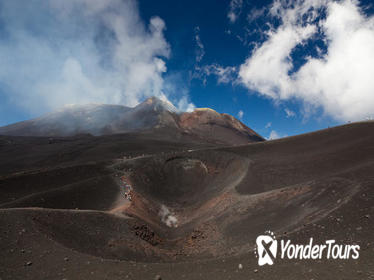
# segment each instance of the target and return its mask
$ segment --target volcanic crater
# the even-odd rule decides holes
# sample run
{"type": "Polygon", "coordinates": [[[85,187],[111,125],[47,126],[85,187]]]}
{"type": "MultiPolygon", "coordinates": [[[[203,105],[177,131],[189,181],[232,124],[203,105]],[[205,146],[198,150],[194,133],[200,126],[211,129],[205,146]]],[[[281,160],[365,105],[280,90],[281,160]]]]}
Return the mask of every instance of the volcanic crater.
{"type": "MultiPolygon", "coordinates": [[[[268,230],[272,230],[277,237],[305,235],[306,230],[319,223],[319,230],[326,232],[328,228],[342,240],[353,236],[351,231],[337,231],[331,226],[340,213],[349,213],[343,217],[346,223],[354,226],[359,223],[361,232],[366,232],[362,222],[364,214],[369,217],[373,208],[369,206],[355,210],[357,205],[363,205],[372,198],[373,182],[373,150],[374,132],[372,121],[333,128],[313,133],[277,140],[230,147],[177,146],[147,154],[141,151],[131,154],[120,151],[127,147],[121,137],[90,138],[52,144],[72,154],[87,141],[103,141],[102,144],[91,145],[91,150],[83,150],[74,158],[56,165],[40,167],[36,170],[2,174],[0,180],[2,195],[0,199],[0,220],[7,230],[5,250],[11,250],[14,235],[19,244],[18,234],[27,228],[25,235],[32,240],[40,240],[37,246],[42,246],[43,242],[54,242],[59,250],[71,250],[80,254],[110,260],[132,261],[146,263],[187,263],[199,260],[216,260],[245,256],[253,251],[256,237],[268,230]],[[106,157],[102,161],[92,155],[106,157]],[[126,186],[131,190],[128,197],[126,186]]],[[[44,157],[50,158],[49,152],[45,152],[44,157]]]]}

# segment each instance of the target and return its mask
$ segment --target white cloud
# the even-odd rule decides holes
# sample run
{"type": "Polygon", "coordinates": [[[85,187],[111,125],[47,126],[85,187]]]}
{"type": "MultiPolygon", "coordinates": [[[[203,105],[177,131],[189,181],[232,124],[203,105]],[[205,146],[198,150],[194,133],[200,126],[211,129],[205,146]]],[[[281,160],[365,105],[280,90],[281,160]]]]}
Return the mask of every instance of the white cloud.
{"type": "Polygon", "coordinates": [[[266,13],[266,7],[263,7],[259,9],[255,8],[252,9],[247,16],[247,19],[249,23],[255,21],[261,17],[266,13]]]}
{"type": "Polygon", "coordinates": [[[204,84],[206,83],[206,77],[209,76],[213,75],[217,77],[217,80],[218,84],[224,84],[232,82],[237,79],[236,78],[237,72],[236,67],[232,67],[230,66],[224,67],[220,65],[216,64],[212,64],[210,65],[206,65],[202,67],[199,67],[195,68],[196,72],[196,73],[195,77],[203,80],[204,84]]]}
{"type": "Polygon", "coordinates": [[[269,135],[267,139],[269,140],[273,140],[285,137],[287,137],[287,134],[281,134],[274,130],[272,130],[269,135]]]}
{"type": "Polygon", "coordinates": [[[0,82],[6,89],[5,93],[12,103],[34,113],[41,113],[71,103],[112,103],[133,106],[147,97],[156,96],[173,95],[164,91],[165,85],[163,76],[167,69],[165,61],[170,55],[169,45],[164,37],[165,23],[160,17],[152,17],[149,23],[145,23],[140,19],[136,0],[110,0],[106,1],[92,0],[42,0],[28,1],[15,0],[0,2],[0,18],[3,28],[0,40],[0,82]]]}
{"type": "Polygon", "coordinates": [[[169,101],[171,101],[179,111],[186,111],[190,112],[195,109],[195,105],[190,102],[189,95],[189,89],[184,77],[181,72],[174,72],[164,77],[164,88],[165,92],[174,93],[179,93],[176,95],[168,96],[169,101]]]}
{"type": "Polygon", "coordinates": [[[195,33],[196,51],[196,62],[199,63],[203,58],[205,54],[204,46],[201,40],[200,35],[200,28],[197,26],[195,29],[195,33]]]}
{"type": "Polygon", "coordinates": [[[245,113],[241,110],[240,110],[237,115],[238,115],[238,118],[241,119],[243,118],[244,114],[245,113]]]}
{"type": "Polygon", "coordinates": [[[292,85],[288,73],[292,68],[292,62],[289,58],[290,53],[294,47],[315,32],[315,27],[310,25],[300,27],[288,26],[282,26],[276,31],[269,31],[268,35],[269,39],[258,48],[254,52],[251,57],[247,59],[245,63],[240,67],[239,76],[244,84],[249,88],[257,90],[259,92],[272,98],[276,98],[285,99],[289,97],[292,85]]]}
{"type": "Polygon", "coordinates": [[[185,97],[185,96],[181,98],[178,103],[177,106],[180,111],[187,112],[192,112],[196,108],[194,104],[193,103],[189,103],[187,97],[185,97]]]}
{"type": "Polygon", "coordinates": [[[231,0],[229,6],[229,10],[228,15],[227,15],[231,23],[235,23],[238,18],[241,12],[243,4],[243,0],[231,0]]]}
{"type": "Polygon", "coordinates": [[[272,130],[269,135],[268,140],[272,140],[279,139],[280,137],[280,135],[274,130],[272,130]]]}
{"type": "Polygon", "coordinates": [[[270,10],[271,15],[281,18],[281,25],[267,32],[267,40],[256,48],[251,55],[240,68],[239,75],[242,82],[245,86],[277,101],[293,99],[294,98],[302,100],[307,110],[320,107],[323,109],[324,113],[342,121],[363,119],[374,113],[374,80],[371,75],[374,71],[374,17],[365,16],[358,6],[358,2],[353,0],[335,1],[314,0],[304,1],[299,0],[291,5],[284,1],[275,1],[270,10]],[[294,66],[291,57],[291,53],[296,46],[302,46],[306,40],[312,39],[315,34],[323,36],[328,51],[324,54],[319,51],[320,57],[306,57],[306,63],[296,71],[291,71],[294,66]],[[318,17],[324,8],[326,12],[326,20],[318,17]]]}
{"type": "Polygon", "coordinates": [[[296,116],[295,112],[287,108],[284,109],[284,110],[286,114],[287,118],[291,118],[296,116]]]}
{"type": "Polygon", "coordinates": [[[237,72],[236,67],[232,67],[230,66],[224,67],[218,64],[202,65],[200,64],[205,54],[205,49],[200,37],[200,28],[197,26],[195,29],[195,40],[196,46],[195,53],[196,57],[195,59],[196,61],[194,69],[191,76],[191,79],[198,79],[202,81],[205,86],[207,82],[207,77],[212,75],[217,77],[217,83],[220,84],[229,83],[235,81],[237,78],[237,72]]]}
{"type": "Polygon", "coordinates": [[[270,123],[269,121],[265,126],[266,129],[270,128],[272,125],[271,121],[270,123]]]}

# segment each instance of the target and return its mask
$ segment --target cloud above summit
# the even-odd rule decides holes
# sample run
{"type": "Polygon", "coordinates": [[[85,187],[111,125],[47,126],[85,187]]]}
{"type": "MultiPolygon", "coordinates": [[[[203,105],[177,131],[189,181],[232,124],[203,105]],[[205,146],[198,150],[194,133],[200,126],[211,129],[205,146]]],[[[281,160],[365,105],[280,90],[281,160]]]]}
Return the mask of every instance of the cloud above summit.
{"type": "MultiPolygon", "coordinates": [[[[116,0],[101,1],[97,0],[45,0],[26,1],[14,0],[0,2],[0,62],[0,80],[1,94],[6,96],[10,103],[35,113],[51,110],[69,103],[107,103],[134,106],[145,98],[151,96],[165,97],[173,93],[164,92],[166,87],[164,76],[167,70],[166,61],[170,56],[170,47],[164,36],[165,22],[156,16],[145,22],[140,18],[136,1],[128,0],[124,1],[116,0]]],[[[187,101],[187,96],[179,96],[172,99],[182,98],[187,101]]]]}

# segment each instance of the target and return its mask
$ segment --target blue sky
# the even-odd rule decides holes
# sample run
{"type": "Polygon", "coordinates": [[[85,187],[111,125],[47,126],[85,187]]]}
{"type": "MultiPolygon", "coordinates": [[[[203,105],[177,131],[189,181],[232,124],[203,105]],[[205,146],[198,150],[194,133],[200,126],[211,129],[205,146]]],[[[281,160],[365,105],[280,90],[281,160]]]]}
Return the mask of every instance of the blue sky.
{"type": "Polygon", "coordinates": [[[86,0],[48,1],[36,0],[27,2],[16,0],[0,2],[0,126],[34,117],[71,103],[113,103],[133,106],[147,97],[154,95],[168,99],[182,110],[191,110],[195,107],[210,107],[221,113],[228,113],[240,119],[263,136],[274,138],[293,135],[372,117],[374,105],[374,83],[371,77],[374,72],[374,28],[373,5],[368,1],[326,1],[322,0],[290,1],[211,0],[197,1],[158,1],[86,0]]]}

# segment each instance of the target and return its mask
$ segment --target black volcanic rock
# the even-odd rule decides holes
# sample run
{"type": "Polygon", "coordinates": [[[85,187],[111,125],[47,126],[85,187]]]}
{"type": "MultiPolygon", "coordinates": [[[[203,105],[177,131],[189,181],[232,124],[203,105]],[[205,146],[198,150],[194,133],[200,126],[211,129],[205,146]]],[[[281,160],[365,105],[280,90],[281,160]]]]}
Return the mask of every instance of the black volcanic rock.
{"type": "Polygon", "coordinates": [[[93,104],[83,105],[68,105],[57,111],[38,118],[20,122],[6,126],[0,128],[0,135],[57,137],[72,136],[80,134],[89,134],[97,136],[133,132],[140,132],[158,129],[169,130],[171,135],[178,133],[196,136],[203,141],[225,144],[244,144],[249,142],[262,141],[264,140],[261,136],[230,115],[218,113],[211,109],[197,109],[192,112],[180,112],[170,103],[153,97],[147,99],[142,103],[132,108],[120,105],[93,104]]]}

